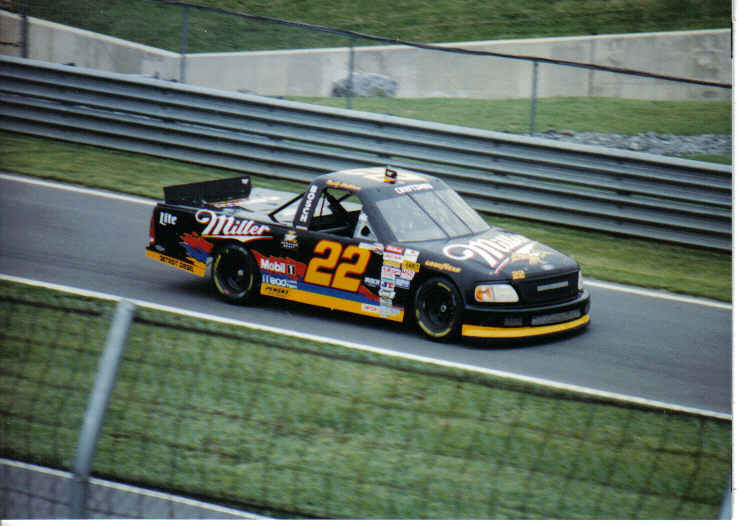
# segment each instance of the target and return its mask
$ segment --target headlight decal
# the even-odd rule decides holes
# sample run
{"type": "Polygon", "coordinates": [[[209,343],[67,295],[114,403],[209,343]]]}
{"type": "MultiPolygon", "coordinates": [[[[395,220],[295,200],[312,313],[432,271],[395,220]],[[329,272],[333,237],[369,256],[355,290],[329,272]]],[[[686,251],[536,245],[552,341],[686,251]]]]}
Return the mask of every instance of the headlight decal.
{"type": "Polygon", "coordinates": [[[491,283],[484,283],[476,286],[474,294],[475,300],[480,303],[515,303],[519,301],[518,295],[514,288],[509,284],[491,283]]]}

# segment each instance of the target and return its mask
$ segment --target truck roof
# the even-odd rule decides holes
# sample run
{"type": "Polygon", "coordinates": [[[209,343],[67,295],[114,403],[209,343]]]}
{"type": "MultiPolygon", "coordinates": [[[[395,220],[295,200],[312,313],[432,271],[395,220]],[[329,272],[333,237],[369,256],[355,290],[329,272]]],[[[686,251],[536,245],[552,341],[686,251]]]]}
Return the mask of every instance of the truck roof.
{"type": "Polygon", "coordinates": [[[336,188],[354,192],[362,196],[370,193],[374,194],[371,199],[375,200],[379,197],[377,193],[388,197],[403,193],[403,189],[412,190],[430,189],[439,187],[438,183],[442,183],[441,179],[425,174],[419,173],[404,169],[387,167],[370,167],[366,168],[348,169],[322,175],[313,180],[313,184],[323,187],[336,188]]]}

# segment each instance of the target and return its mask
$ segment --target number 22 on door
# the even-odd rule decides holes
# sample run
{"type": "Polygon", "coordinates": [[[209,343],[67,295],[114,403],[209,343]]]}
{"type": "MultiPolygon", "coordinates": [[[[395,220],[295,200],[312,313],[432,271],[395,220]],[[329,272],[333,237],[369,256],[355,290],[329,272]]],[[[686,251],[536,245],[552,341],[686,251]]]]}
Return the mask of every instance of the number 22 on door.
{"type": "Polygon", "coordinates": [[[310,260],[305,277],[305,282],[353,292],[357,291],[361,283],[361,277],[364,273],[370,258],[370,252],[355,245],[349,245],[344,248],[341,243],[328,240],[320,240],[314,250],[315,257],[310,260]]]}

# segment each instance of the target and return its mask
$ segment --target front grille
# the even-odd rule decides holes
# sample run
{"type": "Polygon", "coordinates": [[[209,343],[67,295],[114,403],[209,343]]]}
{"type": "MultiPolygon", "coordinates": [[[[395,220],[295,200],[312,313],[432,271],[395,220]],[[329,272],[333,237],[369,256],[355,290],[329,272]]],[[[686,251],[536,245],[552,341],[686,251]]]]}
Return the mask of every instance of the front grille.
{"type": "Polygon", "coordinates": [[[522,303],[530,305],[549,304],[568,300],[577,296],[578,292],[578,272],[571,273],[557,276],[540,279],[527,280],[517,283],[518,292],[522,303]]]}

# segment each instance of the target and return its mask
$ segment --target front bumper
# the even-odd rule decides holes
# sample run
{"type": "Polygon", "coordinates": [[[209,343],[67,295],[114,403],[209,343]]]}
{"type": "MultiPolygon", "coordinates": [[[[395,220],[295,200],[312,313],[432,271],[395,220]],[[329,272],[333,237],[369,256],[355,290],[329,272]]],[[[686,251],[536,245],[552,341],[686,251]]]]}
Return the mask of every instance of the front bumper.
{"type": "Polygon", "coordinates": [[[515,339],[533,337],[555,334],[578,329],[585,327],[589,323],[590,293],[585,289],[575,298],[566,302],[549,305],[529,307],[509,306],[466,306],[461,331],[462,336],[474,338],[505,339],[515,339]]]}

